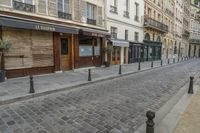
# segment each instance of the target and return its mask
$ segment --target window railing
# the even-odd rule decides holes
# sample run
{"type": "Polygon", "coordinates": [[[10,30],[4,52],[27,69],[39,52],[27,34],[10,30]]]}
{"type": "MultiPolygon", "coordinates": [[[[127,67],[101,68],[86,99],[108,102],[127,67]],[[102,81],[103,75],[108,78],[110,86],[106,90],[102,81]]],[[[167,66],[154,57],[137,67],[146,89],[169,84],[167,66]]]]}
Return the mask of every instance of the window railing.
{"type": "Polygon", "coordinates": [[[96,20],[87,18],[87,24],[96,25],[96,20]]]}
{"type": "Polygon", "coordinates": [[[115,32],[111,32],[111,38],[117,39],[117,33],[115,32]]]}
{"type": "Polygon", "coordinates": [[[65,19],[72,20],[72,14],[67,13],[60,11],[58,11],[58,17],[61,18],[65,19]]]}
{"type": "Polygon", "coordinates": [[[16,1],[13,1],[13,8],[17,10],[28,12],[35,12],[35,5],[33,5],[29,4],[16,1]]]}
{"type": "Polygon", "coordinates": [[[129,17],[129,12],[128,11],[124,11],[124,17],[130,18],[129,17]]]}
{"type": "Polygon", "coordinates": [[[168,26],[163,23],[162,23],[147,16],[144,16],[144,27],[148,27],[159,30],[159,31],[166,32],[164,33],[168,32],[168,26]]]}
{"type": "Polygon", "coordinates": [[[191,43],[198,44],[200,45],[200,39],[189,39],[190,44],[191,43]]]}
{"type": "Polygon", "coordinates": [[[110,5],[110,12],[115,13],[117,13],[117,7],[112,5],[110,5]]]}

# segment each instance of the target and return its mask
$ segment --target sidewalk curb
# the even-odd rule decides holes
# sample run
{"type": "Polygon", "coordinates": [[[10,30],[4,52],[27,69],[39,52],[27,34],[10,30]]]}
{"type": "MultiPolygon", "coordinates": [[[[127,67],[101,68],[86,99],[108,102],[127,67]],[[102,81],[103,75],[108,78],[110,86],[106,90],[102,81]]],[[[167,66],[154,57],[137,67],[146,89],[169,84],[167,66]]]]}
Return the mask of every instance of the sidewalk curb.
{"type": "MultiPolygon", "coordinates": [[[[138,71],[123,73],[120,75],[116,74],[116,75],[101,77],[102,78],[97,78],[91,81],[84,81],[78,84],[71,84],[67,86],[65,86],[61,88],[59,88],[52,90],[45,91],[41,92],[37,92],[33,94],[25,94],[27,95],[17,97],[10,99],[0,101],[0,106],[3,105],[17,102],[27,100],[33,98],[39,97],[54,93],[64,91],[69,90],[80,87],[85,86],[91,84],[102,82],[108,80],[110,80],[122,77],[127,76],[134,74],[141,73],[139,72],[151,71],[157,69],[159,69],[169,67],[182,63],[186,62],[187,61],[183,61],[181,62],[172,63],[160,66],[161,65],[157,66],[156,66],[152,68],[151,67],[148,69],[142,69],[138,71]]],[[[191,60],[186,60],[189,61],[191,60]]]]}
{"type": "MultiPolygon", "coordinates": [[[[185,83],[174,96],[171,97],[159,110],[155,113],[156,115],[154,122],[155,122],[155,126],[154,126],[156,130],[156,126],[158,126],[163,119],[168,115],[175,106],[183,96],[187,93],[189,85],[189,79],[188,77],[188,82],[185,83]]],[[[144,121],[144,124],[143,124],[139,127],[137,129],[134,133],[146,133],[146,124],[144,121]]],[[[194,79],[195,77],[194,83],[194,85],[197,81],[199,77],[199,75],[200,71],[199,73],[195,74],[194,79]]]]}

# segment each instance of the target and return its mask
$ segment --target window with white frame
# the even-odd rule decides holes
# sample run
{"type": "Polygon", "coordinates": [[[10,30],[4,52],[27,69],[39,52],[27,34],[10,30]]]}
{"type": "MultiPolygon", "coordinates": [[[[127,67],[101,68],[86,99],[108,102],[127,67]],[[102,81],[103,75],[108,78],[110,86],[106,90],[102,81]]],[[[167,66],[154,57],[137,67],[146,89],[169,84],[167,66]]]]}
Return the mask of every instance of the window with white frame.
{"type": "Polygon", "coordinates": [[[94,11],[95,13],[94,9],[95,11],[95,6],[93,4],[87,3],[87,18],[90,19],[94,20],[95,18],[95,14],[94,11]]]}

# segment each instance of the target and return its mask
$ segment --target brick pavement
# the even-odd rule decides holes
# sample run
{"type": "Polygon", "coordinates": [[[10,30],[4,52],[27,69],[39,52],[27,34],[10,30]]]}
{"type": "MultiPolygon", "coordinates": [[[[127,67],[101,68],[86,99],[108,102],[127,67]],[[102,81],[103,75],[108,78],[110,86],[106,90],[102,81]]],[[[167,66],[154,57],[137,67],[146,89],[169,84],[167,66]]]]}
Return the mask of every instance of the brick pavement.
{"type": "MultiPolygon", "coordinates": [[[[47,75],[34,76],[34,83],[36,94],[38,94],[43,95],[43,94],[48,92],[49,93],[51,92],[68,88],[82,84],[88,83],[87,81],[88,75],[88,71],[86,70],[79,70],[77,71],[70,71],[62,73],[47,74],[47,75]]],[[[26,99],[31,97],[33,96],[29,94],[29,77],[24,77],[20,78],[10,79],[3,83],[0,83],[0,104],[4,104],[6,102],[11,102],[18,101],[18,99],[22,99],[22,98],[26,99]]],[[[92,80],[98,80],[119,76],[118,73],[119,69],[119,65],[115,65],[107,68],[103,67],[97,68],[92,69],[92,80]]],[[[138,63],[134,63],[132,64],[122,65],[122,73],[138,72],[138,63]]],[[[142,62],[141,65],[141,70],[151,69],[151,62],[142,62]]],[[[156,67],[160,66],[160,61],[154,61],[154,67],[156,67]]],[[[167,65],[167,60],[163,60],[163,65],[167,65]]],[[[170,63],[172,63],[172,59],[171,58],[170,63]]],[[[177,63],[177,58],[176,61],[177,63]]]]}
{"type": "Polygon", "coordinates": [[[187,82],[190,75],[194,75],[199,72],[200,60],[191,60],[189,61],[163,68],[160,68],[114,79],[106,81],[95,83],[70,90],[52,94],[45,96],[11,104],[0,106],[0,131],[3,133],[133,133],[136,128],[146,120],[145,115],[146,109],[157,110],[187,82]]]}

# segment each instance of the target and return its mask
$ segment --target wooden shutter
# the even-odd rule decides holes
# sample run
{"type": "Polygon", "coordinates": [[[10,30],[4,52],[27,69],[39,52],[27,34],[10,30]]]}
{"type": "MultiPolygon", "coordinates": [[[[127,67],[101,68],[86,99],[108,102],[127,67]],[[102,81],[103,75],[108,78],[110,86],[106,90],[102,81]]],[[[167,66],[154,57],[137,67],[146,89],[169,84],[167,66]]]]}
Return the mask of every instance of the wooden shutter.
{"type": "Polygon", "coordinates": [[[103,22],[102,9],[102,7],[97,7],[97,25],[101,25],[102,27],[103,22]]]}
{"type": "Polygon", "coordinates": [[[80,9],[81,0],[74,0],[74,20],[76,21],[80,21],[80,16],[81,18],[80,12],[79,8],[80,9]]]}
{"type": "Polygon", "coordinates": [[[47,14],[47,10],[46,9],[47,5],[46,4],[46,0],[38,0],[38,4],[37,2],[38,8],[38,13],[41,14],[47,14]]]}
{"type": "Polygon", "coordinates": [[[51,16],[57,16],[57,9],[56,4],[56,0],[48,0],[48,14],[51,16]]]}

